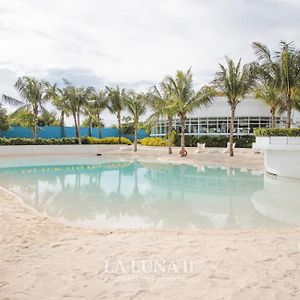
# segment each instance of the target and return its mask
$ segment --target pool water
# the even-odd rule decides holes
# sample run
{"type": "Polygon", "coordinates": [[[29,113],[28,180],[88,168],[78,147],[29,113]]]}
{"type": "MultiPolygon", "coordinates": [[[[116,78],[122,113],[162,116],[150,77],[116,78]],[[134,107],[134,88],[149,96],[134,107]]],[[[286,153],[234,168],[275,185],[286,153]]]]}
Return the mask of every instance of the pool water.
{"type": "Polygon", "coordinates": [[[300,225],[300,215],[299,182],[281,181],[266,177],[263,172],[244,169],[215,167],[202,167],[153,162],[131,161],[99,157],[77,158],[72,157],[58,158],[17,159],[0,163],[0,185],[8,189],[22,197],[25,203],[33,207],[41,213],[54,217],[64,222],[82,226],[102,228],[120,228],[223,229],[277,228],[300,225]]]}

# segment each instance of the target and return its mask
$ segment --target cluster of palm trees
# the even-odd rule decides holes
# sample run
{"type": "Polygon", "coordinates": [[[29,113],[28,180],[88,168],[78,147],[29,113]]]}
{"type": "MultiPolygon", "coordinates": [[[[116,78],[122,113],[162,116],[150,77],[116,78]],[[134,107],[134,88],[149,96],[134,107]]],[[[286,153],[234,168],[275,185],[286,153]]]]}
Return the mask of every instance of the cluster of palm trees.
{"type": "Polygon", "coordinates": [[[8,103],[21,106],[13,114],[26,110],[31,110],[34,115],[34,138],[38,139],[38,116],[39,112],[47,114],[44,104],[49,100],[60,112],[60,125],[63,130],[65,115],[72,115],[79,143],[81,142],[80,129],[80,120],[82,113],[86,116],[91,132],[94,121],[98,124],[100,135],[102,125],[101,114],[106,108],[117,117],[119,132],[119,142],[121,142],[121,118],[124,111],[129,112],[133,119],[134,125],[134,151],[137,151],[137,134],[141,119],[148,107],[152,113],[148,120],[149,123],[156,121],[160,118],[166,118],[168,122],[167,136],[169,154],[172,154],[172,126],[174,118],[179,118],[181,125],[181,156],[185,156],[185,124],[187,115],[196,109],[209,105],[215,96],[225,96],[231,108],[230,141],[230,156],[233,156],[233,138],[235,114],[237,106],[246,95],[251,93],[270,107],[272,118],[272,126],[275,127],[275,118],[277,113],[286,111],[287,115],[286,127],[290,128],[292,119],[291,115],[292,109],[300,109],[300,53],[293,43],[280,42],[280,50],[273,54],[265,45],[256,42],[252,44],[258,60],[242,66],[241,59],[236,63],[226,56],[226,65],[220,64],[220,69],[212,83],[203,87],[198,91],[194,91],[191,68],[184,72],[179,70],[174,77],[168,76],[159,84],[150,88],[147,93],[138,93],[124,89],[108,87],[99,91],[92,87],[76,87],[65,79],[63,89],[44,81],[39,81],[30,77],[20,77],[14,86],[25,101],[18,100],[5,95],[1,97],[8,103]]]}
{"type": "MultiPolygon", "coordinates": [[[[40,112],[45,115],[50,114],[45,107],[45,104],[50,101],[60,113],[60,127],[64,130],[66,116],[72,116],[74,121],[75,129],[79,143],[81,143],[81,135],[80,131],[81,123],[81,115],[86,116],[90,129],[91,134],[93,124],[97,123],[99,128],[99,137],[101,137],[101,129],[103,125],[101,114],[106,108],[118,118],[119,136],[119,143],[121,143],[121,114],[126,108],[132,116],[134,120],[135,135],[137,141],[137,134],[140,121],[140,116],[146,112],[146,98],[142,94],[138,94],[132,91],[127,93],[124,89],[106,87],[105,91],[98,91],[92,87],[77,87],[73,85],[68,81],[64,79],[64,88],[59,88],[56,84],[52,85],[48,82],[44,81],[40,81],[34,78],[25,76],[17,80],[15,87],[23,100],[19,100],[6,95],[2,95],[2,99],[8,104],[19,106],[10,116],[12,118],[18,114],[25,111],[29,111],[34,115],[33,128],[34,138],[38,140],[38,116],[40,112]]],[[[135,142],[135,150],[136,148],[136,141],[135,142]]]]}

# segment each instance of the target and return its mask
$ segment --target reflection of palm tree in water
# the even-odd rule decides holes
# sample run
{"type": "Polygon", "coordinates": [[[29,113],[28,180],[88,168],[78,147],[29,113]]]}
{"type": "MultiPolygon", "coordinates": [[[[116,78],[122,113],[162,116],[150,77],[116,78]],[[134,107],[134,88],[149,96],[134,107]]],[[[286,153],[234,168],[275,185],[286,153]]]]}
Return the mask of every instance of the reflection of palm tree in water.
{"type": "MultiPolygon", "coordinates": [[[[208,214],[221,210],[222,214],[228,215],[227,227],[236,227],[236,209],[234,205],[235,195],[240,196],[240,186],[244,190],[249,179],[249,174],[245,173],[243,177],[235,176],[233,168],[226,177],[226,171],[212,168],[200,172],[197,168],[171,164],[167,165],[152,163],[143,163],[135,161],[130,163],[126,162],[106,163],[100,166],[90,166],[86,168],[62,168],[58,171],[37,172],[32,175],[15,173],[8,182],[8,184],[15,184],[15,188],[19,189],[21,193],[30,186],[32,189],[28,197],[35,207],[52,215],[59,216],[73,220],[93,220],[100,214],[107,219],[114,218],[117,224],[119,218],[123,216],[129,217],[137,217],[145,223],[153,227],[163,221],[164,227],[183,227],[211,228],[213,224],[208,214]],[[219,186],[224,201],[228,201],[227,212],[226,207],[210,211],[205,208],[204,195],[211,195],[216,186],[219,186]],[[27,186],[18,186],[19,180],[15,180],[17,175],[22,183],[27,182],[27,186]],[[101,178],[109,181],[106,186],[101,187],[101,178]],[[144,182],[150,188],[145,190],[144,182]],[[200,207],[204,207],[203,214],[200,207]]],[[[250,180],[250,188],[254,188],[250,180]]]]}
{"type": "Polygon", "coordinates": [[[235,176],[234,171],[232,168],[228,168],[227,171],[228,182],[229,186],[228,190],[229,192],[228,197],[229,195],[229,213],[227,218],[225,227],[230,229],[233,228],[237,227],[237,222],[236,218],[235,213],[233,202],[232,189],[232,185],[234,181],[232,180],[234,176],[235,176]]]}

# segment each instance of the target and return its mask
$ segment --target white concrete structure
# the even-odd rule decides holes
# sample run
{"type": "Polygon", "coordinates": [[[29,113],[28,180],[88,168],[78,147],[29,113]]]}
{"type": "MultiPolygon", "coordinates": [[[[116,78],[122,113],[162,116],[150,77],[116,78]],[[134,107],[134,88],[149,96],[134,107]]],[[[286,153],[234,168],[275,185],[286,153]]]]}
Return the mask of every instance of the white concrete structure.
{"type": "Polygon", "coordinates": [[[293,178],[300,179],[300,137],[290,137],[286,136],[279,137],[274,136],[270,137],[256,137],[256,143],[253,144],[253,149],[264,150],[265,156],[265,170],[269,173],[274,174],[280,177],[293,178]]]}
{"type": "Polygon", "coordinates": [[[0,156],[8,155],[13,156],[36,155],[60,155],[71,154],[75,155],[86,154],[95,154],[102,153],[120,149],[120,145],[106,145],[102,144],[100,145],[24,145],[4,146],[0,146],[0,156]]]}
{"type": "Polygon", "coordinates": [[[299,199],[300,191],[300,183],[298,180],[278,179],[271,178],[267,175],[265,175],[264,180],[264,188],[261,190],[256,192],[252,195],[251,200],[256,210],[263,215],[276,220],[290,224],[293,224],[299,226],[300,224],[300,203],[299,199]]]}
{"type": "MultiPolygon", "coordinates": [[[[216,97],[208,107],[204,107],[196,110],[192,113],[188,115],[186,122],[186,134],[189,135],[199,136],[204,135],[228,135],[229,131],[230,117],[231,113],[230,106],[225,97],[216,97]]],[[[236,110],[235,131],[235,135],[249,135],[253,134],[255,128],[266,128],[271,127],[271,118],[270,109],[262,103],[254,98],[249,97],[242,100],[238,105],[236,110]]],[[[152,129],[151,136],[165,136],[167,132],[167,124],[166,120],[162,119],[152,129]]],[[[300,125],[300,114],[296,112],[293,112],[293,121],[295,126],[300,125]]],[[[277,127],[284,127],[284,118],[277,115],[276,122],[277,127]]],[[[173,128],[176,130],[180,130],[180,124],[179,119],[176,119],[173,124],[173,128]]]]}

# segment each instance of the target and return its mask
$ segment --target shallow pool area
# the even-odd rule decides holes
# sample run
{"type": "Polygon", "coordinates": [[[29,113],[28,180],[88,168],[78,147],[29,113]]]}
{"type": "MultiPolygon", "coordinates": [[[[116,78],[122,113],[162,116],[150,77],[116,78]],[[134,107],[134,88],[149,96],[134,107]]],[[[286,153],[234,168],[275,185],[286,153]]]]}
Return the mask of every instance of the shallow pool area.
{"type": "Polygon", "coordinates": [[[262,171],[233,168],[186,165],[127,159],[100,157],[70,157],[61,157],[11,158],[1,162],[0,173],[0,185],[20,196],[24,202],[44,214],[56,218],[65,223],[87,227],[100,228],[149,228],[182,229],[236,229],[279,228],[300,225],[300,183],[287,180],[283,181],[267,177],[262,171]]]}

